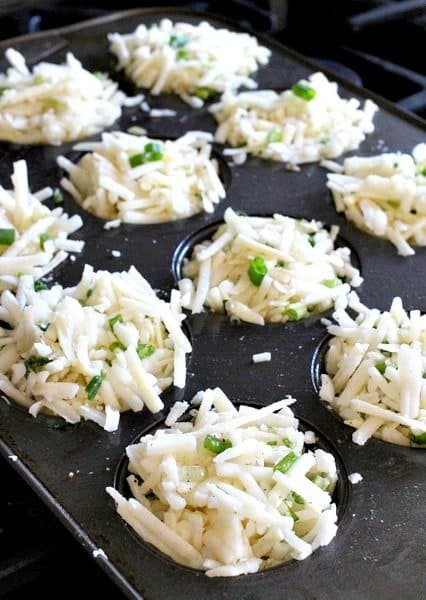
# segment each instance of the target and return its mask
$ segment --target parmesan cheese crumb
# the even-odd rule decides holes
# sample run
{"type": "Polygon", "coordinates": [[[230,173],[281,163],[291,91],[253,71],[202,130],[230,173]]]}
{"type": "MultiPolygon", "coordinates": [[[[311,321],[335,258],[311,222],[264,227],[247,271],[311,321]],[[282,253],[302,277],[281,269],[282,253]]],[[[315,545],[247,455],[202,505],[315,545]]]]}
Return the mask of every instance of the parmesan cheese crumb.
{"type": "Polygon", "coordinates": [[[15,455],[10,455],[9,458],[12,462],[16,462],[18,459],[19,458],[15,455]]]}
{"type": "Polygon", "coordinates": [[[271,361],[271,352],[265,352],[261,353],[253,354],[252,359],[254,364],[258,363],[267,362],[271,361]]]}
{"type": "Polygon", "coordinates": [[[117,250],[112,250],[111,253],[112,257],[117,258],[121,257],[121,251],[117,250]]]}
{"type": "Polygon", "coordinates": [[[349,481],[354,485],[359,483],[363,480],[363,476],[359,473],[355,472],[356,473],[351,473],[348,477],[349,481]]]}
{"type": "Polygon", "coordinates": [[[304,442],[307,444],[314,444],[317,442],[317,438],[314,432],[312,431],[306,431],[304,434],[304,442]]]}
{"type": "Polygon", "coordinates": [[[106,554],[103,549],[99,548],[95,550],[93,550],[92,555],[95,558],[101,558],[105,560],[108,560],[108,558],[106,554]]]}
{"type": "Polygon", "coordinates": [[[111,220],[106,222],[104,225],[104,229],[108,230],[110,229],[117,228],[120,226],[120,222],[122,222],[118,219],[114,219],[116,220],[111,220]]]}
{"type": "Polygon", "coordinates": [[[71,479],[73,478],[75,474],[73,474],[75,473],[71,471],[68,473],[68,477],[71,479]]]}

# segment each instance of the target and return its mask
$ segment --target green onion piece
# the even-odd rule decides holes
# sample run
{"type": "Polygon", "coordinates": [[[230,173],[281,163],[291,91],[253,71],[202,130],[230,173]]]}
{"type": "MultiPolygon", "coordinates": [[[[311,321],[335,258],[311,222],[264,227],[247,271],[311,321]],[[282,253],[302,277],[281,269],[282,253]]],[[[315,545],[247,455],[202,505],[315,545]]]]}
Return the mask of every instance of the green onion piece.
{"type": "Polygon", "coordinates": [[[384,374],[386,370],[386,366],[387,366],[385,362],[384,361],[375,364],[376,369],[383,375],[384,374]]]}
{"type": "Polygon", "coordinates": [[[88,400],[93,400],[97,394],[102,384],[102,383],[106,376],[106,374],[103,370],[99,375],[94,376],[86,387],[86,391],[88,400]]]}
{"type": "Polygon", "coordinates": [[[388,199],[390,200],[386,200],[386,203],[392,208],[396,209],[400,207],[400,200],[394,199],[388,199]]]}
{"type": "Polygon", "coordinates": [[[109,349],[112,353],[113,352],[118,349],[118,350],[125,351],[126,349],[126,348],[120,341],[116,341],[112,343],[111,343],[109,347],[109,349]]]}
{"type": "Polygon", "coordinates": [[[291,89],[294,95],[306,101],[312,100],[316,95],[316,90],[308,85],[300,82],[293,85],[291,89]]]}
{"type": "Polygon", "coordinates": [[[283,442],[284,445],[290,448],[293,448],[295,444],[295,443],[288,438],[283,438],[282,442],[283,442]]]}
{"type": "Polygon", "coordinates": [[[419,172],[422,176],[426,177],[426,166],[422,166],[424,167],[420,168],[419,172]]]}
{"type": "Polygon", "coordinates": [[[235,211],[238,216],[241,216],[245,217],[249,215],[246,214],[248,213],[243,210],[239,210],[235,211]]]}
{"type": "Polygon", "coordinates": [[[331,279],[323,280],[321,284],[329,288],[333,288],[338,286],[343,282],[338,278],[332,278],[334,279],[331,279]]]}
{"type": "Polygon", "coordinates": [[[9,246],[13,244],[15,240],[16,231],[12,228],[1,228],[0,231],[0,245],[5,245],[9,246]]]}
{"type": "Polygon", "coordinates": [[[418,435],[413,435],[412,440],[413,441],[417,444],[422,445],[426,445],[426,432],[424,432],[418,435]]]}
{"type": "Polygon", "coordinates": [[[114,332],[114,328],[117,323],[123,323],[123,318],[121,314],[117,314],[117,315],[109,319],[108,320],[109,326],[111,331],[114,332]]]}
{"type": "Polygon", "coordinates": [[[315,234],[310,234],[308,238],[309,243],[313,248],[316,245],[315,234]]]}
{"type": "Polygon", "coordinates": [[[209,433],[205,438],[203,444],[204,448],[215,454],[219,454],[224,451],[232,447],[232,443],[228,440],[217,438],[209,433]]]}
{"type": "Polygon", "coordinates": [[[292,498],[295,504],[304,505],[305,503],[305,502],[304,498],[299,495],[295,492],[292,492],[292,498]]]}
{"type": "Polygon", "coordinates": [[[144,154],[142,153],[138,153],[140,154],[136,154],[129,157],[129,163],[132,168],[134,168],[143,164],[144,162],[144,154]]]}
{"type": "Polygon", "coordinates": [[[282,129],[278,128],[272,128],[268,133],[267,137],[267,141],[270,143],[281,142],[282,140],[283,134],[282,129]]]}
{"type": "Polygon", "coordinates": [[[3,86],[0,86],[0,98],[8,88],[3,86]]]}
{"type": "Polygon", "coordinates": [[[286,473],[297,460],[298,460],[299,456],[293,452],[290,452],[277,463],[273,466],[273,471],[278,471],[282,473],[286,473]]]}
{"type": "Polygon", "coordinates": [[[41,280],[37,280],[35,281],[34,282],[34,289],[37,293],[38,292],[49,289],[48,288],[47,285],[42,281],[41,280]]]}
{"type": "Polygon", "coordinates": [[[39,237],[40,248],[43,250],[44,250],[45,244],[50,238],[49,234],[45,233],[41,233],[39,237]]]}
{"type": "Polygon", "coordinates": [[[188,51],[183,49],[180,49],[176,52],[176,56],[177,60],[182,60],[188,58],[188,51]]]}
{"type": "Polygon", "coordinates": [[[181,35],[177,34],[178,35],[172,35],[169,40],[169,46],[170,46],[174,48],[181,48],[187,44],[189,40],[189,39],[186,35],[180,34],[181,35]]]}
{"type": "Polygon", "coordinates": [[[156,349],[154,345],[150,344],[139,344],[137,347],[136,351],[140,359],[142,359],[146,358],[150,356],[154,353],[156,349]]]}
{"type": "Polygon", "coordinates": [[[395,169],[399,167],[399,163],[398,162],[394,162],[393,164],[393,168],[395,168],[395,169]]]}
{"type": "Polygon", "coordinates": [[[300,320],[304,318],[308,315],[307,307],[299,303],[295,303],[289,305],[285,310],[283,314],[291,321],[296,321],[300,320]]]}
{"type": "Polygon", "coordinates": [[[37,372],[40,368],[50,362],[51,362],[50,359],[44,357],[34,356],[29,357],[24,363],[27,371],[37,372]]]}
{"type": "Polygon", "coordinates": [[[94,77],[101,81],[106,81],[108,78],[108,74],[104,72],[99,71],[95,71],[92,73],[94,77]]]}
{"type": "Polygon", "coordinates": [[[162,147],[159,143],[155,142],[150,142],[145,145],[144,150],[145,162],[152,162],[157,161],[162,159],[164,155],[163,152],[162,147]]]}
{"type": "Polygon", "coordinates": [[[259,287],[268,271],[264,259],[261,257],[256,257],[251,260],[247,273],[251,283],[257,287],[259,287]]]}
{"type": "Polygon", "coordinates": [[[271,446],[273,446],[271,447],[277,446],[278,442],[276,441],[270,441],[266,443],[271,446]]]}
{"type": "Polygon", "coordinates": [[[43,105],[43,109],[45,110],[49,110],[51,109],[55,110],[61,107],[62,103],[58,100],[55,98],[51,97],[46,99],[43,105]]]}
{"type": "Polygon", "coordinates": [[[45,80],[43,76],[39,74],[38,74],[33,77],[33,82],[35,85],[39,85],[43,83],[44,83],[45,80]]]}
{"type": "Polygon", "coordinates": [[[318,141],[322,144],[325,145],[329,143],[330,142],[330,138],[329,136],[325,136],[323,137],[318,141]]]}
{"type": "Polygon", "coordinates": [[[129,128],[128,127],[127,132],[132,135],[139,136],[143,135],[146,133],[146,129],[143,128],[138,126],[133,126],[129,128]]]}
{"type": "Polygon", "coordinates": [[[194,95],[203,100],[206,100],[212,97],[217,94],[217,90],[207,87],[201,87],[196,89],[193,93],[194,95]]]}
{"type": "Polygon", "coordinates": [[[327,491],[330,485],[330,480],[326,477],[322,476],[318,474],[313,478],[312,482],[324,491],[327,491]]]}
{"type": "Polygon", "coordinates": [[[62,192],[57,188],[56,188],[54,192],[52,197],[55,204],[55,205],[59,205],[63,203],[64,200],[62,192]]]}
{"type": "Polygon", "coordinates": [[[286,504],[288,511],[294,522],[296,522],[300,519],[299,518],[294,510],[287,504],[286,504]]]}
{"type": "Polygon", "coordinates": [[[284,261],[280,260],[279,259],[276,263],[275,267],[277,267],[284,268],[285,266],[285,265],[284,261]]]}

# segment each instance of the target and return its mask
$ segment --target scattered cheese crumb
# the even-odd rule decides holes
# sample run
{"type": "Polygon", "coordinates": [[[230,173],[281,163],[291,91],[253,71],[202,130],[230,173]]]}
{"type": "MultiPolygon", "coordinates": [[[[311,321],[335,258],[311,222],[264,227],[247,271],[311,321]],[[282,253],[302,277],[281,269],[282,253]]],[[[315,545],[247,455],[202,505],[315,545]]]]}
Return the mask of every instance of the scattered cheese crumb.
{"type": "Polygon", "coordinates": [[[176,111],[168,109],[151,109],[150,114],[149,116],[153,118],[162,117],[172,117],[176,116],[176,111]]]}
{"type": "Polygon", "coordinates": [[[120,220],[118,219],[114,219],[116,220],[111,220],[106,222],[104,225],[104,229],[109,230],[109,229],[118,228],[120,225],[120,220]]]}
{"type": "Polygon", "coordinates": [[[76,256],[74,255],[70,255],[69,258],[71,262],[75,262],[76,260],[76,256]]]}
{"type": "Polygon", "coordinates": [[[267,362],[271,361],[271,352],[265,352],[261,353],[255,354],[252,357],[253,363],[256,363],[267,362]]]}
{"type": "Polygon", "coordinates": [[[18,459],[19,458],[15,455],[11,455],[8,457],[12,462],[16,462],[18,459]]]}
{"type": "Polygon", "coordinates": [[[349,481],[354,485],[362,481],[363,480],[363,476],[359,473],[355,472],[357,473],[351,473],[348,477],[349,481]]]}
{"type": "Polygon", "coordinates": [[[111,253],[112,257],[117,258],[121,257],[121,252],[118,250],[112,250],[111,253]]]}
{"type": "Polygon", "coordinates": [[[101,558],[105,560],[108,560],[108,558],[105,552],[101,548],[97,548],[99,549],[93,550],[92,554],[94,558],[101,558]]]}
{"type": "Polygon", "coordinates": [[[71,480],[74,476],[74,472],[71,471],[68,473],[68,476],[71,480]]]}

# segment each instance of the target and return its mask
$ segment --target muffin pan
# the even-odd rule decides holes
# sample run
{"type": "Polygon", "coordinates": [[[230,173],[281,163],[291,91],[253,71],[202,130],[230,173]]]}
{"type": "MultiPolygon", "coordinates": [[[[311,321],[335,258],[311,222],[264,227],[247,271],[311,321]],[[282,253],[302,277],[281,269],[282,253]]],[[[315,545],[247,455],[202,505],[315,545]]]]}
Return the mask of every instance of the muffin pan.
{"type": "MultiPolygon", "coordinates": [[[[335,540],[304,561],[294,561],[262,573],[225,579],[215,578],[176,565],[137,539],[124,525],[104,489],[122,474],[125,447],[140,434],[161,421],[165,415],[123,413],[118,432],[108,433],[89,421],[70,427],[57,418],[41,415],[35,420],[24,409],[0,401],[0,450],[90,553],[101,547],[107,558],[96,553],[100,566],[130,598],[179,600],[195,594],[202,598],[259,599],[277,600],[289,596],[292,600],[356,598],[370,598],[385,590],[388,599],[414,599],[423,596],[422,567],[426,453],[422,449],[403,448],[372,439],[362,448],[351,442],[352,430],[335,417],[319,399],[310,374],[316,370],[315,355],[327,333],[318,316],[296,323],[260,327],[230,322],[226,316],[205,313],[188,317],[186,322],[193,344],[185,390],[171,389],[163,395],[166,409],[176,400],[189,399],[198,390],[219,385],[235,401],[267,404],[291,393],[298,401],[293,408],[297,416],[311,424],[340,459],[344,475],[359,471],[365,479],[355,487],[345,482],[344,509],[335,540]],[[252,353],[271,351],[272,362],[252,365],[252,353]]],[[[134,264],[162,294],[169,295],[182,254],[202,230],[221,220],[226,206],[244,210],[249,214],[269,214],[276,212],[339,225],[342,239],[350,245],[359,261],[364,284],[357,290],[363,302],[384,310],[393,296],[400,295],[406,307],[426,310],[426,248],[417,248],[415,257],[399,258],[391,244],[361,232],[336,213],[326,185],[326,171],[315,164],[302,166],[300,172],[285,171],[284,165],[251,158],[244,165],[227,170],[227,196],[212,215],[200,214],[181,221],[149,226],[125,225],[105,232],[103,220],[87,213],[65,193],[64,209],[70,214],[80,214],[85,221],[78,237],[87,243],[83,253],[54,271],[53,278],[68,286],[78,282],[85,261],[99,269],[122,270],[134,264]],[[111,250],[121,250],[121,257],[113,258],[111,250]]],[[[63,29],[0,43],[1,53],[10,45],[24,53],[30,65],[42,60],[63,61],[66,51],[72,51],[88,69],[109,71],[127,93],[135,91],[120,73],[116,74],[114,58],[108,53],[107,32],[131,32],[139,22],[152,23],[164,17],[195,22],[205,17],[215,26],[234,27],[225,20],[176,9],[130,11],[63,29]]],[[[365,155],[391,150],[409,151],[426,136],[423,123],[373,95],[329,75],[340,83],[340,91],[344,96],[371,97],[381,108],[375,119],[375,130],[356,153],[365,155]]],[[[111,129],[127,129],[134,124],[145,127],[151,137],[176,137],[191,129],[215,131],[215,121],[205,107],[195,111],[173,96],[146,96],[151,107],[176,109],[175,118],[151,118],[136,108],[124,109],[122,117],[111,129]]],[[[26,158],[33,191],[47,185],[57,186],[62,174],[55,161],[57,154],[70,155],[72,143],[56,147],[25,147],[2,143],[0,147],[0,183],[7,187],[14,159],[26,158]]],[[[273,41],[258,36],[272,51],[271,62],[256,74],[260,88],[284,89],[319,68],[273,41]]]]}

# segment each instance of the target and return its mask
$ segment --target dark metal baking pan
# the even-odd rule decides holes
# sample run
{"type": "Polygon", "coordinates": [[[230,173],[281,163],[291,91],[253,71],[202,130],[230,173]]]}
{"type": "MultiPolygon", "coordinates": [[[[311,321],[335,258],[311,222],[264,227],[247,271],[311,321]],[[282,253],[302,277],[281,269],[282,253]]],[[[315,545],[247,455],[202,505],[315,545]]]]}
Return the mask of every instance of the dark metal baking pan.
{"type": "MultiPolygon", "coordinates": [[[[123,414],[119,430],[111,434],[86,421],[74,427],[62,427],[58,419],[42,416],[36,420],[18,407],[0,401],[0,452],[17,458],[13,465],[89,552],[101,547],[109,559],[97,558],[104,570],[129,597],[178,600],[194,595],[202,598],[257,599],[367,599],[383,594],[390,599],[418,599],[424,592],[425,453],[421,450],[399,447],[371,439],[362,449],[351,442],[351,431],[319,402],[310,376],[314,353],[326,334],[319,317],[298,323],[259,327],[232,323],[224,316],[206,313],[186,319],[194,344],[185,391],[170,390],[164,397],[166,408],[177,399],[190,398],[199,389],[219,385],[235,400],[267,404],[290,393],[298,399],[294,412],[312,424],[337,451],[347,472],[360,472],[365,480],[350,488],[336,540],[301,563],[295,561],[263,573],[228,579],[209,579],[203,574],[187,570],[152,552],[127,530],[103,489],[112,483],[127,444],[161,418],[147,413],[123,414]],[[250,363],[253,352],[272,351],[272,362],[255,365],[250,363]]],[[[394,295],[401,296],[407,308],[426,309],[426,248],[418,248],[414,257],[400,258],[391,244],[362,233],[337,214],[325,186],[326,172],[317,165],[304,165],[299,173],[286,171],[283,165],[251,158],[244,166],[232,168],[227,197],[213,215],[199,215],[178,222],[151,226],[124,225],[117,230],[104,231],[103,221],[83,211],[67,196],[64,209],[85,217],[80,235],[86,242],[85,252],[74,263],[68,262],[53,274],[64,285],[76,282],[86,261],[96,268],[123,269],[133,264],[164,294],[173,287],[172,265],[175,250],[184,239],[221,218],[226,207],[243,208],[248,214],[279,212],[340,225],[342,236],[357,253],[365,282],[359,290],[363,302],[385,309],[394,295]],[[121,258],[111,258],[111,249],[122,250],[121,258]]],[[[138,22],[152,23],[164,17],[195,22],[207,17],[178,9],[130,11],[59,30],[13,40],[13,46],[25,54],[30,64],[43,59],[61,61],[69,49],[91,69],[106,70],[118,78],[128,92],[133,90],[121,75],[114,75],[114,59],[108,52],[106,34],[111,31],[130,32],[138,22]]],[[[426,137],[423,122],[396,109],[392,104],[340,80],[342,94],[373,98],[382,108],[375,119],[376,130],[362,145],[358,153],[366,155],[389,149],[407,151],[426,137]]],[[[113,127],[126,129],[133,124],[145,126],[151,136],[175,137],[190,129],[214,130],[216,124],[205,108],[194,111],[172,96],[153,98],[147,94],[151,106],[175,108],[177,118],[149,119],[136,108],[128,109],[113,127]]],[[[7,184],[13,159],[26,158],[33,190],[48,184],[56,186],[61,174],[55,163],[57,154],[71,152],[71,143],[56,148],[26,147],[0,144],[0,182],[7,184]]],[[[270,39],[258,36],[273,51],[270,65],[258,71],[259,87],[285,88],[318,68],[270,39]]],[[[233,27],[222,18],[207,18],[214,25],[233,27]]],[[[3,51],[11,42],[0,44],[3,51]]]]}

